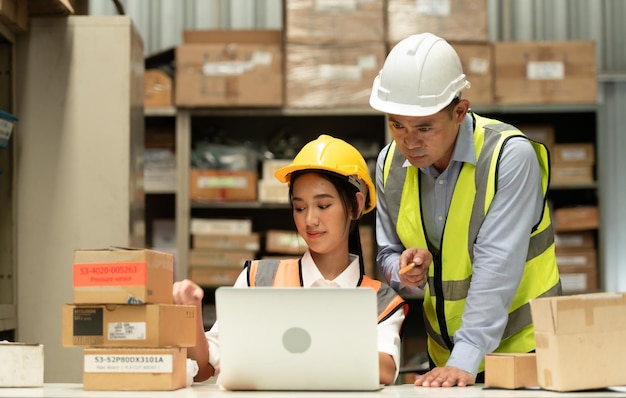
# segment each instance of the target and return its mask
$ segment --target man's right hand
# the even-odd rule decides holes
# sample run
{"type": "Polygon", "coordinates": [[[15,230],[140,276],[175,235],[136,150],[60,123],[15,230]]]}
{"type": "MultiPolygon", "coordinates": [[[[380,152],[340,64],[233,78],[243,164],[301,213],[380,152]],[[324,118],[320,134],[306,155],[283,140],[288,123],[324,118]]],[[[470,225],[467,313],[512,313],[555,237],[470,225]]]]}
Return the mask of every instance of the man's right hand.
{"type": "Polygon", "coordinates": [[[432,262],[432,254],[427,249],[417,248],[408,248],[401,254],[399,262],[399,276],[402,284],[409,287],[422,287],[426,282],[428,274],[428,270],[432,262]]]}

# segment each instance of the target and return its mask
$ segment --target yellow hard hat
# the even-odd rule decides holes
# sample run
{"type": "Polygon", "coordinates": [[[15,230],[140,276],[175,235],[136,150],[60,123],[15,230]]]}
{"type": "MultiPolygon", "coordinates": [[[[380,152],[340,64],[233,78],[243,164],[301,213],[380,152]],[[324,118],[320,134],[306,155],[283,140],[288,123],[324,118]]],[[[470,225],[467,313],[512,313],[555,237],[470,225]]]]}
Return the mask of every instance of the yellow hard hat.
{"type": "Polygon", "coordinates": [[[371,211],[376,205],[375,187],[370,177],[367,165],[361,153],[354,147],[345,141],[322,133],[317,139],[306,144],[295,157],[291,164],[276,170],[275,175],[280,182],[289,183],[291,173],[306,170],[324,170],[348,177],[348,181],[357,187],[369,200],[363,213],[371,211]]]}

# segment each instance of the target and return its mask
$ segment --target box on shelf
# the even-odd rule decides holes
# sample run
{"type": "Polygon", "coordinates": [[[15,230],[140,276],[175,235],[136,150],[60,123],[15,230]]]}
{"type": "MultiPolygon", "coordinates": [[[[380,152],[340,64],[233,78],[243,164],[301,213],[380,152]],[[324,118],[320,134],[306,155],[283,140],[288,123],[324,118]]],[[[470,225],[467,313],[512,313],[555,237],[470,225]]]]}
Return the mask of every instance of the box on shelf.
{"type": "Polygon", "coordinates": [[[258,181],[258,201],[264,203],[289,203],[290,200],[289,195],[289,188],[288,184],[282,183],[276,180],[273,181],[269,180],[264,180],[262,179],[258,181]]]}
{"type": "Polygon", "coordinates": [[[550,183],[554,186],[581,184],[592,184],[594,181],[593,165],[571,165],[573,166],[556,164],[551,167],[551,172],[550,183]]]}
{"type": "Polygon", "coordinates": [[[4,111],[0,110],[0,148],[7,147],[14,127],[15,122],[19,120],[16,116],[4,111]]]}
{"type": "Polygon", "coordinates": [[[495,103],[506,104],[570,103],[597,103],[596,53],[594,41],[520,41],[518,42],[493,42],[494,50],[495,76],[495,103]]]}
{"type": "Polygon", "coordinates": [[[564,294],[571,294],[590,293],[598,291],[598,273],[596,267],[580,266],[568,266],[566,267],[559,267],[559,271],[562,288],[564,294]]]}
{"type": "Polygon", "coordinates": [[[222,286],[229,286],[233,285],[243,269],[241,266],[222,267],[224,266],[216,267],[210,267],[202,266],[200,267],[190,266],[188,270],[188,278],[201,286],[207,286],[211,287],[222,286]]]}
{"type": "Polygon", "coordinates": [[[275,172],[279,169],[283,167],[289,166],[293,161],[293,159],[264,159],[262,162],[262,168],[261,181],[270,181],[279,183],[275,176],[275,172]]]}
{"type": "Polygon", "coordinates": [[[172,254],[153,250],[112,247],[106,249],[78,250],[74,251],[73,278],[74,304],[104,303],[115,304],[172,304],[172,288],[174,260],[172,254]]]}
{"type": "Polygon", "coordinates": [[[84,357],[83,386],[84,390],[105,390],[109,391],[122,390],[145,391],[169,391],[178,389],[186,386],[186,363],[187,349],[183,347],[170,347],[166,348],[84,348],[84,357]]]}
{"type": "Polygon", "coordinates": [[[254,252],[260,250],[260,237],[259,233],[251,233],[248,235],[226,235],[204,234],[192,234],[192,245],[194,249],[207,249],[230,250],[242,250],[254,252]]]}
{"type": "Polygon", "coordinates": [[[494,103],[493,70],[493,57],[491,44],[487,43],[473,43],[452,42],[450,43],[456,51],[460,58],[463,70],[471,86],[463,92],[463,97],[469,99],[472,105],[486,105],[494,103]]]}
{"type": "Polygon", "coordinates": [[[197,267],[238,267],[242,269],[244,264],[248,260],[254,259],[256,253],[254,251],[244,250],[224,250],[214,249],[194,248],[189,251],[189,257],[188,261],[190,266],[197,267]]]}
{"type": "Polygon", "coordinates": [[[551,151],[555,143],[555,137],[554,126],[550,125],[534,125],[517,125],[516,127],[526,135],[530,139],[542,143],[551,151]]]}
{"type": "Polygon", "coordinates": [[[258,173],[253,171],[210,170],[202,169],[192,169],[190,173],[190,199],[200,201],[257,201],[257,185],[258,173]]]}
{"type": "Polygon", "coordinates": [[[393,21],[387,24],[387,40],[395,43],[413,34],[431,32],[449,41],[478,42],[488,42],[488,0],[416,1],[414,0],[387,0],[387,21],[393,21]]]}
{"type": "Polygon", "coordinates": [[[220,235],[248,235],[252,233],[252,219],[222,219],[200,218],[191,218],[190,232],[193,234],[220,235]]]}
{"type": "Polygon", "coordinates": [[[387,52],[383,41],[376,43],[336,43],[314,44],[286,43],[285,47],[286,65],[285,75],[286,93],[286,105],[293,107],[320,107],[325,108],[337,106],[357,106],[368,107],[372,83],[383,64],[387,52]]]}
{"type": "Polygon", "coordinates": [[[555,234],[555,246],[557,250],[562,249],[595,249],[595,241],[593,232],[587,231],[581,231],[577,232],[561,232],[555,234]]]}
{"type": "Polygon", "coordinates": [[[552,158],[555,165],[562,166],[566,165],[570,166],[574,165],[578,166],[583,165],[593,165],[595,161],[594,143],[571,143],[569,144],[555,144],[553,147],[553,154],[552,158]]]}
{"type": "Polygon", "coordinates": [[[599,225],[599,221],[598,206],[573,206],[571,207],[562,207],[554,210],[554,228],[555,232],[577,231],[592,230],[598,229],[599,225]]]}
{"type": "Polygon", "coordinates": [[[40,344],[33,344],[14,342],[0,341],[0,372],[0,387],[42,387],[44,383],[44,347],[40,344]]]}
{"type": "Polygon", "coordinates": [[[176,48],[175,100],[176,106],[214,106],[218,107],[239,106],[283,106],[283,89],[282,32],[278,30],[200,30],[183,32],[185,42],[176,48]]]}
{"type": "Polygon", "coordinates": [[[173,106],[173,83],[172,78],[165,71],[158,69],[149,69],[144,71],[144,107],[154,107],[173,106]]]}
{"type": "Polygon", "coordinates": [[[538,387],[537,366],[536,357],[536,353],[493,353],[485,355],[485,387],[490,388],[516,389],[525,388],[533,388],[538,387]]]}
{"type": "Polygon", "coordinates": [[[176,305],[172,304],[120,305],[105,304],[97,305],[84,305],[64,304],[62,312],[62,343],[63,347],[82,346],[121,347],[166,347],[170,346],[193,347],[196,342],[196,307],[192,305],[176,305]]]}
{"type": "Polygon", "coordinates": [[[530,303],[535,332],[538,380],[540,387],[548,390],[561,391],[570,391],[602,388],[626,384],[626,345],[618,343],[626,340],[626,296],[622,293],[607,292],[533,299],[530,303]]]}
{"type": "Polygon", "coordinates": [[[29,1],[15,0],[0,0],[0,23],[5,24],[8,29],[15,33],[24,33],[28,31],[29,21],[29,7],[33,0],[29,1]]]}
{"type": "Polygon", "coordinates": [[[384,41],[384,0],[321,1],[299,0],[289,0],[284,3],[285,27],[285,41],[290,42],[349,42],[384,41]]]}
{"type": "Polygon", "coordinates": [[[294,230],[268,230],[266,233],[266,251],[272,253],[296,254],[297,255],[303,254],[307,250],[307,245],[303,238],[294,230]]]}

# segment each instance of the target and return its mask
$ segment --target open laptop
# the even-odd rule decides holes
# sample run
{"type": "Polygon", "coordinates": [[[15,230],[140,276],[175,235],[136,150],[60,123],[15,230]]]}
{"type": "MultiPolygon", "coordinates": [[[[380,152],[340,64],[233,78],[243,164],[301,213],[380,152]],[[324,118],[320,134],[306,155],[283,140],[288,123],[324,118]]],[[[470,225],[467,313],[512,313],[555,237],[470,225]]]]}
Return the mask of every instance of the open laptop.
{"type": "Polygon", "coordinates": [[[368,391],[380,389],[377,344],[377,302],[375,290],[366,288],[276,288],[266,287],[244,288],[220,287],[215,292],[216,308],[219,331],[221,372],[217,381],[223,388],[231,390],[283,390],[368,391]]]}

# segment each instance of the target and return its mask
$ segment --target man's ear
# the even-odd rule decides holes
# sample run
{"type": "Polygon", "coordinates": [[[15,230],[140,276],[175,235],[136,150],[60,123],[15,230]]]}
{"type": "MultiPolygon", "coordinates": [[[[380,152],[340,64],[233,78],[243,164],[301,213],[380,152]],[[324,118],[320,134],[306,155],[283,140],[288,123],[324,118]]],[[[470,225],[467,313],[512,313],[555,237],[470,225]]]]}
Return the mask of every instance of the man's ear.
{"type": "Polygon", "coordinates": [[[358,209],[354,209],[356,210],[351,217],[354,221],[360,219],[363,213],[364,208],[365,204],[365,197],[363,193],[361,192],[357,192],[356,195],[358,209]]]}
{"type": "Polygon", "coordinates": [[[454,118],[457,123],[461,123],[464,119],[470,107],[470,102],[466,99],[460,99],[459,103],[456,106],[454,110],[454,118]]]}

